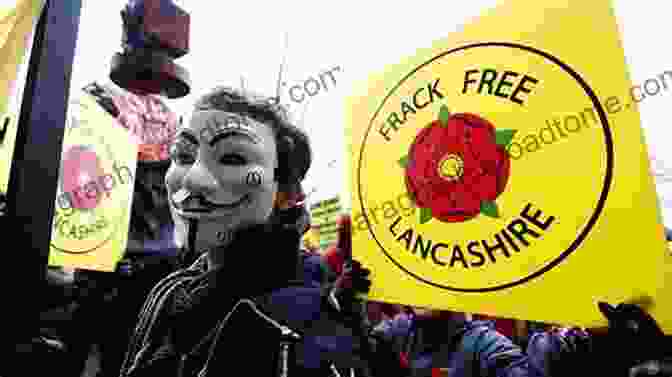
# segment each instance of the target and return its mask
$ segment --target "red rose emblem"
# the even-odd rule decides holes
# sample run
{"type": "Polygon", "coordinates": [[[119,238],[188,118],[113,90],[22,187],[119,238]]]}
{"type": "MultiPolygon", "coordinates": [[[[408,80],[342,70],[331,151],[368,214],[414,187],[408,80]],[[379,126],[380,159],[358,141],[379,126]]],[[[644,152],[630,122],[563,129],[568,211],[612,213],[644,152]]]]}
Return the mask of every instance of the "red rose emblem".
{"type": "Polygon", "coordinates": [[[70,194],[73,203],[71,203],[74,208],[81,209],[94,209],[99,205],[102,198],[101,193],[97,191],[100,179],[104,174],[101,162],[95,151],[88,147],[77,145],[68,149],[63,155],[61,168],[62,174],[62,189],[64,193],[70,194]]]}
{"type": "Polygon", "coordinates": [[[505,188],[510,174],[510,160],[505,147],[511,140],[515,132],[511,130],[497,131],[492,124],[478,115],[467,113],[450,114],[445,106],[441,110],[439,120],[433,122],[419,132],[410,148],[410,154],[402,160],[405,170],[405,178],[407,190],[417,206],[421,209],[421,224],[434,218],[444,222],[462,222],[473,218],[482,213],[497,218],[498,213],[495,201],[505,188]]]}

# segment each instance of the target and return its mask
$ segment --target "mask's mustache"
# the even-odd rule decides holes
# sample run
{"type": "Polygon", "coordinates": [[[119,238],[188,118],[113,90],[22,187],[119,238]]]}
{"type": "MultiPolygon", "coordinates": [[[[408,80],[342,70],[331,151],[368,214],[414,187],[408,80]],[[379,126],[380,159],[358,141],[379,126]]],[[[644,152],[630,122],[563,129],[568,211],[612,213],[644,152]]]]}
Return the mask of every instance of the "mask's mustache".
{"type": "Polygon", "coordinates": [[[176,192],[171,195],[171,199],[177,204],[181,204],[183,202],[191,196],[193,196],[189,191],[183,188],[176,192]]]}
{"type": "Polygon", "coordinates": [[[190,200],[196,200],[201,206],[208,207],[214,207],[227,206],[231,203],[219,203],[215,201],[206,198],[203,194],[190,192],[190,191],[183,188],[170,195],[174,203],[180,205],[190,200]]]}

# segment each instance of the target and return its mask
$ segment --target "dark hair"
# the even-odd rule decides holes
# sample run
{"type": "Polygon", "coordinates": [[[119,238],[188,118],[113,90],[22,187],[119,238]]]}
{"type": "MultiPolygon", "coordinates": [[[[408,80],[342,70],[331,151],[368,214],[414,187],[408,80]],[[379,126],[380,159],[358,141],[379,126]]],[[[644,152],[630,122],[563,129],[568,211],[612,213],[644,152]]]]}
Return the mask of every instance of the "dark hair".
{"type": "Polygon", "coordinates": [[[293,192],[292,188],[304,179],[311,164],[312,156],[308,135],[290,122],[287,110],[275,98],[262,96],[252,92],[225,87],[217,87],[198,99],[194,106],[194,111],[205,110],[219,110],[247,116],[261,123],[269,125],[274,132],[277,146],[278,162],[277,180],[281,186],[280,191],[293,192]]]}

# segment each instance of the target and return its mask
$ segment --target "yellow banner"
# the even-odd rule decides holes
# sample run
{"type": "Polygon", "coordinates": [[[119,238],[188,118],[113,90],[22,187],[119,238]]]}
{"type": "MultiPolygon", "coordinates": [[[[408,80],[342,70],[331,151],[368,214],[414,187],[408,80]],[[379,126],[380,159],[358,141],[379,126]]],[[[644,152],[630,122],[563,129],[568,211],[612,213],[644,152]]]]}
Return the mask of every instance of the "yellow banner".
{"type": "Polygon", "coordinates": [[[606,325],[597,308],[597,302],[653,302],[645,308],[672,334],[672,304],[668,279],[672,277],[672,257],[667,250],[637,106],[628,95],[630,80],[611,1],[547,0],[513,0],[502,3],[456,33],[377,75],[373,75],[354,95],[348,105],[353,141],[353,213],[359,213],[365,229],[353,235],[354,256],[373,270],[371,299],[418,306],[585,327],[606,325]],[[411,198],[417,210],[409,212],[388,211],[379,204],[403,197],[411,198]]]}
{"type": "Polygon", "coordinates": [[[12,6],[0,5],[0,135],[0,192],[7,192],[9,178],[16,135],[20,101],[13,101],[17,103],[16,109],[9,109],[10,99],[16,96],[15,90],[18,70],[25,56],[29,43],[29,39],[45,3],[45,0],[16,0],[12,6]]]}
{"type": "Polygon", "coordinates": [[[134,185],[138,147],[132,142],[128,131],[98,105],[93,97],[83,92],[70,102],[64,139],[52,232],[49,265],[104,271],[113,271],[126,250],[134,185]]]}

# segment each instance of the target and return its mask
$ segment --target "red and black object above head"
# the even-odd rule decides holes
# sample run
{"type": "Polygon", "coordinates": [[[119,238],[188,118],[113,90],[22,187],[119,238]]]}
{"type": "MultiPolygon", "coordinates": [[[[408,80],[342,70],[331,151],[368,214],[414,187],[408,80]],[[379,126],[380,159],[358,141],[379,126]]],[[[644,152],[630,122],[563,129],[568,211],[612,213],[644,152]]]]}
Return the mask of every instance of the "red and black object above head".
{"type": "Polygon", "coordinates": [[[133,142],[138,144],[138,164],[162,169],[166,169],[170,164],[169,147],[173,140],[178,127],[178,116],[165,103],[160,96],[152,95],[141,96],[119,88],[110,83],[92,82],[84,87],[83,91],[91,95],[102,108],[116,120],[117,124],[123,127],[129,131],[129,135],[133,142]]]}
{"type": "Polygon", "coordinates": [[[168,203],[168,196],[165,184],[165,175],[170,165],[170,160],[166,151],[177,126],[177,116],[156,96],[140,96],[118,89],[112,85],[93,82],[83,88],[84,92],[90,94],[107,113],[114,117],[118,125],[128,130],[130,139],[139,144],[138,156],[129,233],[130,240],[141,243],[160,240],[162,230],[172,222],[168,203]]]}
{"type": "Polygon", "coordinates": [[[114,54],[109,78],[117,85],[133,93],[141,95],[152,94],[164,96],[171,99],[185,97],[190,91],[190,81],[188,71],[173,61],[189,53],[190,15],[170,0],[130,0],[121,14],[123,22],[123,52],[114,54]]]}

